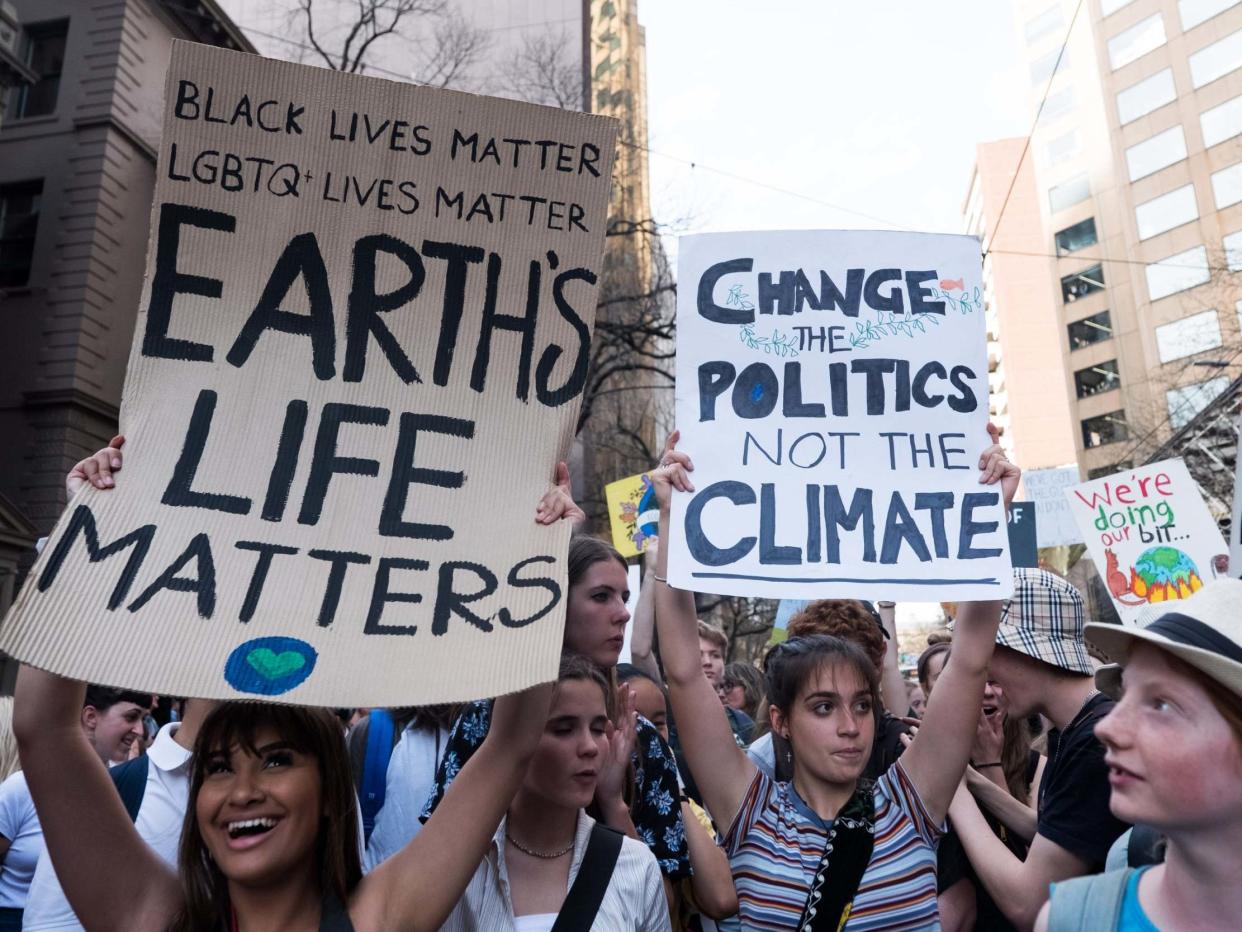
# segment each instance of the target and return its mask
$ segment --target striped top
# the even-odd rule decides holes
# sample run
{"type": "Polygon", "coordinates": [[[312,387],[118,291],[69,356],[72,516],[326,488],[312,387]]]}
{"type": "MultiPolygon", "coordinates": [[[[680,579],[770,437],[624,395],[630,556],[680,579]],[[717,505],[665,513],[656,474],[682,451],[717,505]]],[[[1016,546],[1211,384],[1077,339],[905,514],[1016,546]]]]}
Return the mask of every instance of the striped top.
{"type": "MultiPolygon", "coordinates": [[[[740,925],[747,930],[794,930],[801,916],[813,876],[823,854],[830,825],[814,813],[798,795],[791,783],[778,783],[758,771],[723,842],[733,871],[740,909],[740,925]]],[[[875,930],[939,930],[935,850],[943,828],[934,823],[898,760],[875,783],[875,835],[873,852],[856,896],[844,932],[871,932],[875,930]]]]}

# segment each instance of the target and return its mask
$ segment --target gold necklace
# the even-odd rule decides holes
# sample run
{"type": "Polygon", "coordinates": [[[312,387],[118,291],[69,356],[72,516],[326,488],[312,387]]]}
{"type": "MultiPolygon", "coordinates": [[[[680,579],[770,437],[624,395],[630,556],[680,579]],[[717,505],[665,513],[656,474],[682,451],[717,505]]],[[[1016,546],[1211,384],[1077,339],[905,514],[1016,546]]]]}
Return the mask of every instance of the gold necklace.
{"type": "Polygon", "coordinates": [[[506,839],[516,848],[520,851],[526,854],[539,859],[551,860],[560,858],[572,851],[574,846],[573,840],[566,848],[558,852],[550,853],[537,851],[527,847],[516,840],[509,832],[506,827],[505,835],[506,839]]]}

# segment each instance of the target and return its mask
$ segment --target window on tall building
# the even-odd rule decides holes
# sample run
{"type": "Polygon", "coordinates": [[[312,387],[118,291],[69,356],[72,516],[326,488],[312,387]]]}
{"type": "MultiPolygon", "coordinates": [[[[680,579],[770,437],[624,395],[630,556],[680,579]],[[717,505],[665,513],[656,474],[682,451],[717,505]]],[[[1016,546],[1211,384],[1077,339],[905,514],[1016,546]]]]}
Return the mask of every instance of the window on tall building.
{"type": "Polygon", "coordinates": [[[1080,148],[1077,130],[1072,130],[1067,133],[1050,140],[1045,147],[1045,155],[1047,162],[1051,166],[1072,158],[1078,154],[1080,148]]]}
{"type": "Polygon", "coordinates": [[[27,25],[25,29],[25,43],[24,56],[27,64],[39,77],[33,84],[16,87],[10,92],[15,96],[10,117],[17,119],[47,115],[55,112],[63,67],[68,25],[67,19],[52,22],[27,25]]]}
{"type": "Polygon", "coordinates": [[[1097,264],[1061,279],[1061,288],[1064,302],[1071,303],[1098,291],[1104,290],[1105,284],[1101,265],[1097,264]]]}
{"type": "Polygon", "coordinates": [[[1030,63],[1030,73],[1032,84],[1042,85],[1056,72],[1064,71],[1069,66],[1069,52],[1058,48],[1030,63]]]}
{"type": "Polygon", "coordinates": [[[1088,480],[1093,480],[1099,478],[1106,477],[1117,473],[1133,469],[1133,461],[1128,459],[1088,469],[1087,474],[1088,480]]]}
{"type": "Polygon", "coordinates": [[[1236,163],[1210,175],[1216,208],[1220,209],[1238,202],[1242,200],[1242,163],[1236,163]]]}
{"type": "Polygon", "coordinates": [[[1225,75],[1242,66],[1242,31],[1238,31],[1216,42],[1201,49],[1188,57],[1192,83],[1195,88],[1199,88],[1225,75]]]}
{"type": "Polygon", "coordinates": [[[1120,377],[1116,360],[1110,360],[1074,372],[1074,380],[1077,397],[1081,399],[1115,389],[1120,388],[1120,377]]]}
{"type": "Polygon", "coordinates": [[[1204,145],[1208,148],[1242,133],[1242,95],[1200,113],[1200,120],[1204,145]]]}
{"type": "Polygon", "coordinates": [[[1069,342],[1070,351],[1084,348],[1113,338],[1110,315],[1107,310],[1077,321],[1072,322],[1067,326],[1069,342]]]}
{"type": "Polygon", "coordinates": [[[1109,39],[1107,45],[1111,70],[1117,70],[1134,61],[1153,50],[1165,44],[1166,36],[1161,14],[1158,13],[1141,21],[1109,39]]]}
{"type": "Polygon", "coordinates": [[[1075,105],[1075,98],[1073,85],[1069,85],[1049,95],[1040,114],[1040,120],[1046,123],[1058,119],[1073,110],[1075,105]]]}
{"type": "Polygon", "coordinates": [[[1082,420],[1081,425],[1084,448],[1093,448],[1128,439],[1128,428],[1124,410],[1118,410],[1106,414],[1082,420]]]}
{"type": "Polygon", "coordinates": [[[1100,0],[1101,12],[1102,16],[1107,16],[1120,9],[1130,4],[1134,0],[1100,0]]]}
{"type": "Polygon", "coordinates": [[[1184,426],[1212,402],[1230,383],[1228,376],[1220,376],[1206,381],[1172,389],[1166,390],[1166,402],[1170,426],[1175,430],[1184,426]]]}
{"type": "Polygon", "coordinates": [[[1171,68],[1167,68],[1119,92],[1116,97],[1120,124],[1124,125],[1174,101],[1177,96],[1175,84],[1171,68]]]}
{"type": "Polygon", "coordinates": [[[1207,282],[1211,277],[1206,248],[1201,245],[1145,266],[1145,272],[1150,301],[1154,301],[1207,282]]]}
{"type": "Polygon", "coordinates": [[[1196,219],[1199,215],[1195,195],[1194,185],[1189,184],[1136,206],[1135,213],[1140,240],[1147,239],[1196,219]]]}
{"type": "Polygon", "coordinates": [[[1183,30],[1187,31],[1203,22],[1236,5],[1242,0],[1179,0],[1178,6],[1183,30]]]}
{"type": "Polygon", "coordinates": [[[1130,180],[1135,181],[1185,159],[1188,154],[1183,130],[1180,124],[1126,149],[1125,153],[1130,180]]]}
{"type": "Polygon", "coordinates": [[[1088,175],[1084,173],[1069,179],[1049,189],[1049,196],[1050,208],[1053,213],[1067,208],[1083,201],[1090,197],[1091,193],[1088,175]]]}
{"type": "Polygon", "coordinates": [[[1164,364],[1222,346],[1222,337],[1217,313],[1213,308],[1155,328],[1157,348],[1160,362],[1164,364]]]}
{"type": "Polygon", "coordinates": [[[1056,233],[1054,238],[1058,255],[1066,255],[1093,245],[1097,244],[1098,240],[1094,218],[1089,218],[1062,230],[1056,233]]]}
{"type": "Polygon", "coordinates": [[[1064,24],[1064,19],[1059,5],[1052,7],[1026,21],[1024,30],[1026,43],[1030,44],[1052,33],[1058,32],[1064,24]]]}
{"type": "Polygon", "coordinates": [[[1223,236],[1222,242],[1228,271],[1242,271],[1242,230],[1223,236]]]}
{"type": "Polygon", "coordinates": [[[19,287],[28,283],[32,262],[40,208],[42,189],[42,180],[0,185],[0,287],[19,287]]]}

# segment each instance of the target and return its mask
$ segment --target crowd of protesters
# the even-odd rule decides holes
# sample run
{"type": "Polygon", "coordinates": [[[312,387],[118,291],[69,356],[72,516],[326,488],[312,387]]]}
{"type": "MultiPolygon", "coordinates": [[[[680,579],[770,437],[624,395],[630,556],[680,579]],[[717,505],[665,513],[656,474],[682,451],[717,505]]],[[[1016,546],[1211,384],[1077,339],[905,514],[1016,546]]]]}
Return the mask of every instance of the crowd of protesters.
{"type": "MultiPolygon", "coordinates": [[[[1242,581],[1216,580],[1184,601],[1151,607],[1138,628],[1089,623],[1079,591],[1047,570],[1016,570],[1011,600],[953,604],[951,632],[934,638],[917,662],[917,684],[901,679],[892,602],[814,601],[789,621],[786,640],[770,648],[761,664],[727,663],[728,639],[698,617],[693,594],[667,585],[667,550],[651,543],[633,620],[625,559],[601,540],[577,535],[570,544],[563,652],[557,682],[460,706],[333,710],[167,698],[83,684],[23,667],[14,701],[0,699],[0,930],[475,930],[872,930],[905,929],[1202,930],[1237,928],[1242,899],[1242,581]],[[630,625],[631,662],[619,664],[630,625]]],[[[693,490],[693,461],[674,436],[650,475],[659,505],[660,539],[667,539],[671,493],[693,490]]],[[[114,488],[124,460],[121,437],[69,473],[69,487],[114,488]]],[[[534,518],[543,524],[581,520],[563,465],[534,518]]],[[[979,458],[980,477],[1011,501],[1021,474],[994,443],[979,458]]]]}

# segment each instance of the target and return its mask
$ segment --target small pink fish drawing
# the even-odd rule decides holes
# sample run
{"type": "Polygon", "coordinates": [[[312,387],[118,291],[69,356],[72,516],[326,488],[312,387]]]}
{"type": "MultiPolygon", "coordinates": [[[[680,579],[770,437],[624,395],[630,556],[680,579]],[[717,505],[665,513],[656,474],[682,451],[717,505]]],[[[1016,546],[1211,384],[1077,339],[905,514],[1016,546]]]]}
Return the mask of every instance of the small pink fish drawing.
{"type": "Polygon", "coordinates": [[[955,280],[951,279],[940,279],[939,284],[940,288],[947,291],[950,290],[964,290],[964,279],[959,278],[955,280]]]}

